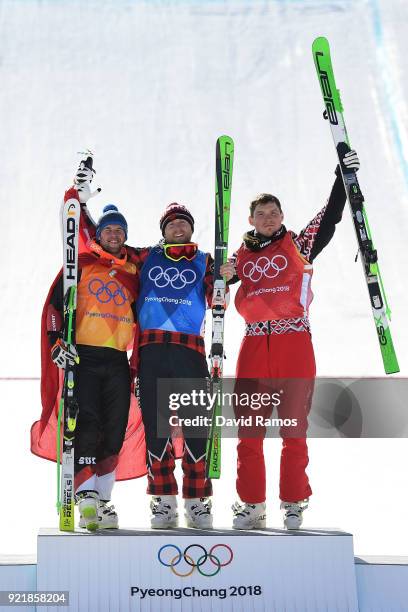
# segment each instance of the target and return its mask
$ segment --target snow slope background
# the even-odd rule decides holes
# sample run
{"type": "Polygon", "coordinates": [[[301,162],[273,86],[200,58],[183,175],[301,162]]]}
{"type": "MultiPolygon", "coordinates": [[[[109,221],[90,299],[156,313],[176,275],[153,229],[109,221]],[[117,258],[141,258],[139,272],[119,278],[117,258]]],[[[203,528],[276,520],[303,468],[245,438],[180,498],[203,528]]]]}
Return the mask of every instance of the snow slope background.
{"type": "MultiPolygon", "coordinates": [[[[34,552],[38,527],[55,525],[55,466],[29,454],[29,428],[40,415],[39,380],[8,380],[39,377],[39,325],[42,302],[61,261],[59,206],[64,190],[70,185],[79,159],[76,152],[88,147],[95,151],[96,182],[104,188],[101,195],[90,202],[91,213],[97,218],[106,202],[116,202],[129,221],[129,245],[148,245],[159,238],[158,219],[165,205],[175,200],[187,204],[197,220],[195,238],[204,250],[213,250],[214,151],[216,138],[225,132],[236,140],[230,249],[236,248],[247,225],[248,203],[257,192],[269,191],[281,198],[288,228],[299,231],[325,203],[334,179],[336,159],[328,125],[322,119],[322,102],[311,53],[313,38],[324,34],[331,42],[335,75],[341,92],[350,139],[362,159],[359,174],[388,297],[393,308],[392,331],[403,376],[408,372],[407,288],[408,182],[407,107],[408,69],[408,8],[404,0],[274,0],[87,0],[1,0],[0,5],[0,116],[2,120],[0,191],[3,228],[0,242],[2,349],[0,353],[0,397],[3,418],[0,430],[1,486],[4,498],[0,511],[3,526],[0,553],[34,552]]],[[[406,440],[310,440],[310,476],[314,494],[305,519],[306,526],[338,526],[354,533],[356,554],[408,554],[408,537],[399,530],[408,501],[408,444],[406,440]]],[[[360,263],[353,263],[357,248],[348,210],[331,243],[315,262],[311,319],[319,376],[382,376],[383,369],[360,263]]],[[[142,480],[117,484],[114,495],[122,526],[142,526],[148,522],[148,501],[144,494],[146,483],[142,480]]],[[[223,479],[215,484],[215,524],[230,525],[230,505],[235,499],[235,443],[229,440],[224,443],[223,479]]],[[[265,442],[269,478],[268,523],[280,527],[277,493],[280,442],[265,442]]],[[[226,324],[226,373],[233,374],[244,324],[231,307],[226,324]]]]}

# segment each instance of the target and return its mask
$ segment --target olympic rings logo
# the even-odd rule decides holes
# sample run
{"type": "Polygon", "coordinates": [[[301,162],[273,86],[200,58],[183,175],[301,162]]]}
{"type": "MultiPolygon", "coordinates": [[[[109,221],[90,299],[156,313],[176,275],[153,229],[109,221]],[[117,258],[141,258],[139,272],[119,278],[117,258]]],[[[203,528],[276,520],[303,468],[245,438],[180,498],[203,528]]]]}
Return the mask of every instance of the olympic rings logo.
{"type": "Polygon", "coordinates": [[[161,564],[170,568],[173,573],[179,577],[188,577],[197,569],[200,574],[207,577],[211,577],[216,575],[220,572],[222,567],[229,565],[232,561],[234,556],[231,547],[225,544],[216,544],[212,546],[209,552],[200,544],[191,544],[185,548],[184,552],[177,546],[173,544],[166,544],[161,547],[158,552],[158,559],[161,564]],[[220,559],[214,553],[215,549],[225,549],[230,557],[225,560],[220,559]],[[177,553],[173,558],[170,552],[169,559],[163,559],[163,552],[166,549],[174,549],[177,553]],[[182,560],[190,567],[186,572],[182,572],[175,569],[182,560]],[[210,572],[208,567],[202,568],[208,560],[216,569],[210,572]],[[199,552],[195,554],[196,560],[193,559],[192,549],[199,549],[199,552]]]}
{"type": "Polygon", "coordinates": [[[264,256],[259,257],[256,262],[248,261],[243,267],[243,275],[248,278],[249,278],[254,282],[259,282],[263,276],[270,279],[277,277],[279,273],[287,268],[288,262],[285,256],[281,255],[276,255],[270,259],[268,257],[264,256]]]}
{"type": "Polygon", "coordinates": [[[169,267],[164,269],[160,266],[154,266],[149,272],[149,279],[153,281],[157,288],[162,288],[166,287],[170,284],[173,289],[179,290],[196,281],[197,276],[194,270],[190,269],[187,269],[179,271],[176,267],[169,267]]]}
{"type": "Polygon", "coordinates": [[[101,303],[105,304],[113,300],[116,306],[122,306],[128,299],[123,290],[123,289],[116,281],[112,280],[105,285],[101,279],[95,278],[90,281],[88,285],[88,289],[91,294],[96,296],[97,300],[101,303]]]}

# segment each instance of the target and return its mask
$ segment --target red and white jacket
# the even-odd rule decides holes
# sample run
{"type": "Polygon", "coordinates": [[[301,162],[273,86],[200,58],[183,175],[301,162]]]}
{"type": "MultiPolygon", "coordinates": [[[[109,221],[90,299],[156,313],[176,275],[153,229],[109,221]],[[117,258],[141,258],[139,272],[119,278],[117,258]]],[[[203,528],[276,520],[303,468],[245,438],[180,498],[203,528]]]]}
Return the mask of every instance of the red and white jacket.
{"type": "Polygon", "coordinates": [[[310,330],[308,316],[309,306],[312,300],[311,281],[313,270],[312,262],[329,242],[335,231],[335,226],[341,219],[346,199],[342,178],[337,175],[328,203],[299,234],[289,231],[283,226],[270,238],[257,235],[255,231],[249,232],[244,236],[244,242],[234,255],[237,274],[229,283],[241,281],[235,300],[236,308],[246,321],[246,335],[260,335],[274,333],[284,333],[310,330]]]}

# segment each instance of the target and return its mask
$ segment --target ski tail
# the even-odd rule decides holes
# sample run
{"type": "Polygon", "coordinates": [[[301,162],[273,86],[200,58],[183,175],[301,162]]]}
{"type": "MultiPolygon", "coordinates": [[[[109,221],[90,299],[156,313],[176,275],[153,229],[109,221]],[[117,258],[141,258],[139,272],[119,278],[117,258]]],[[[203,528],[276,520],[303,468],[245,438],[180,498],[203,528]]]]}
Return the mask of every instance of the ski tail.
{"type": "Polygon", "coordinates": [[[364,203],[364,198],[355,171],[344,169],[342,162],[345,150],[351,147],[344,118],[344,111],[339,92],[336,85],[328,40],[322,36],[314,40],[312,47],[313,57],[325,107],[324,117],[328,120],[339,161],[345,189],[351,212],[361,260],[363,267],[384,367],[386,374],[399,373],[399,366],[391,335],[389,321],[391,312],[386,297],[379,266],[377,252],[374,246],[373,240],[364,203]]]}
{"type": "MultiPolygon", "coordinates": [[[[210,359],[211,363],[210,380],[211,393],[216,393],[217,398],[221,397],[224,350],[224,318],[226,303],[226,283],[220,272],[220,266],[227,261],[228,251],[228,241],[234,149],[233,139],[225,135],[218,138],[216,145],[216,173],[215,196],[215,243],[214,266],[214,288],[212,304],[212,338],[210,359]]],[[[211,417],[211,426],[207,443],[206,458],[206,476],[210,478],[220,478],[221,470],[221,428],[217,423],[217,418],[222,412],[222,404],[217,400],[214,405],[211,417]]]]}

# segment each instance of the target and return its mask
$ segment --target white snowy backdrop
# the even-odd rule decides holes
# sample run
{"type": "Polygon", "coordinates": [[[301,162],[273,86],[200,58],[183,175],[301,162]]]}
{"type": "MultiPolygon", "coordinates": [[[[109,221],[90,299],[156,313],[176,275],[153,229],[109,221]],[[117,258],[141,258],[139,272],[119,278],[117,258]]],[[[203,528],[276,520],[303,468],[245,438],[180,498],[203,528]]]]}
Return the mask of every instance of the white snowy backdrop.
{"type": "MultiPolygon", "coordinates": [[[[407,108],[408,68],[408,8],[405,0],[149,0],[1,0],[0,5],[0,91],[1,143],[0,186],[2,233],[0,244],[1,275],[0,428],[1,535],[0,553],[27,553],[35,551],[38,527],[55,525],[55,466],[29,453],[29,428],[40,415],[39,380],[13,380],[40,376],[39,326],[42,303],[61,260],[58,212],[63,192],[69,186],[78,162],[76,152],[88,147],[95,152],[96,179],[103,193],[89,204],[95,218],[107,202],[117,203],[129,222],[129,245],[146,245],[159,238],[158,217],[166,204],[175,200],[189,205],[196,219],[196,239],[205,250],[213,249],[214,151],[217,136],[227,132],[236,140],[230,249],[237,247],[247,226],[248,202],[257,192],[270,191],[282,199],[288,227],[297,231],[323,206],[332,185],[336,160],[328,125],[323,121],[321,96],[310,51],[313,38],[323,34],[330,39],[337,82],[341,91],[350,138],[361,159],[360,179],[390,304],[393,308],[392,331],[403,376],[408,372],[407,290],[408,182],[407,108]]],[[[354,533],[357,554],[408,554],[405,526],[408,503],[408,442],[403,440],[311,440],[309,473],[314,491],[305,526],[339,526],[354,533]]],[[[331,244],[315,262],[314,291],[311,319],[319,374],[334,376],[376,376],[384,374],[360,263],[355,264],[356,243],[348,210],[331,244]]],[[[144,526],[149,519],[143,479],[117,484],[114,495],[122,526],[144,526]]],[[[235,454],[233,441],[224,441],[223,480],[214,484],[216,525],[230,525],[230,506],[235,498],[235,454]]],[[[280,442],[266,442],[269,481],[268,518],[270,526],[280,526],[277,493],[280,442]]],[[[232,375],[243,327],[232,306],[226,321],[226,372],[232,375]]]]}

